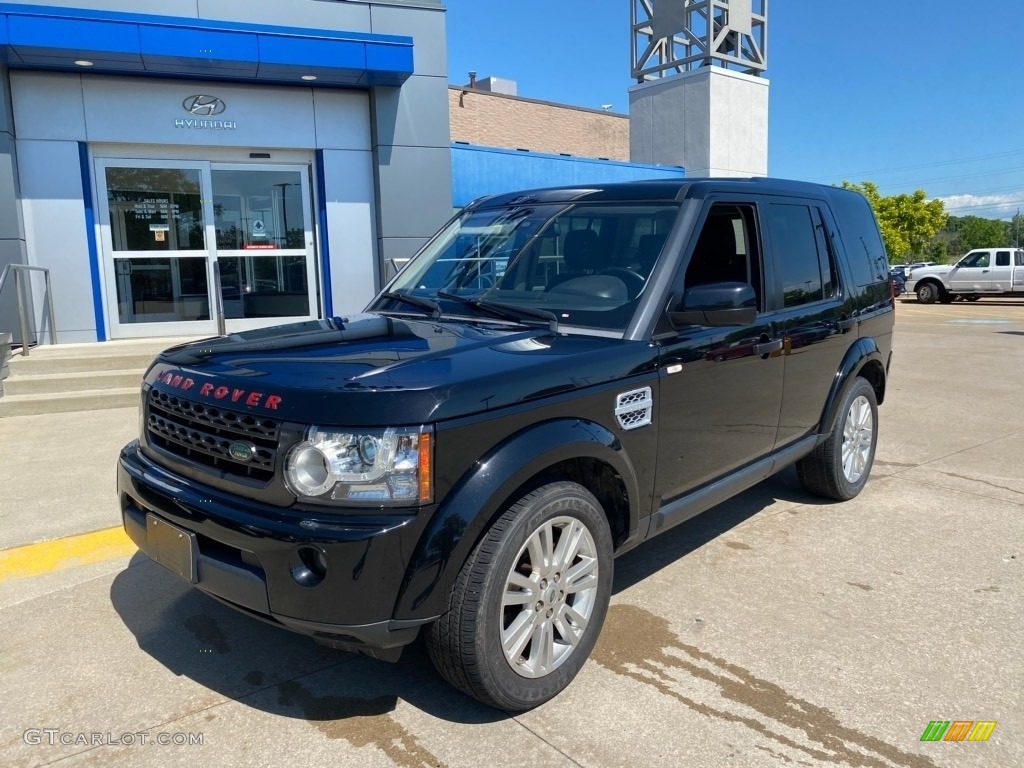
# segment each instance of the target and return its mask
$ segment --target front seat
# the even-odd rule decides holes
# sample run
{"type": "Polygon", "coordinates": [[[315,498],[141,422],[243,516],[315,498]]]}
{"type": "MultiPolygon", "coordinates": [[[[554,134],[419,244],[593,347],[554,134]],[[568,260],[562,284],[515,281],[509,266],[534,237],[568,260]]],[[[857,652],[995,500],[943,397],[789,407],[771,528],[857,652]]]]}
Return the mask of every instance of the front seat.
{"type": "Polygon", "coordinates": [[[593,274],[599,269],[598,258],[598,234],[594,230],[588,229],[570,230],[565,236],[563,246],[563,260],[566,270],[561,272],[549,281],[546,290],[549,290],[560,283],[576,278],[593,274]]]}
{"type": "Polygon", "coordinates": [[[741,265],[738,256],[734,220],[732,216],[712,213],[707,219],[702,229],[687,270],[685,283],[686,287],[732,280],[746,281],[746,275],[739,275],[741,268],[745,274],[745,262],[741,265]]]}

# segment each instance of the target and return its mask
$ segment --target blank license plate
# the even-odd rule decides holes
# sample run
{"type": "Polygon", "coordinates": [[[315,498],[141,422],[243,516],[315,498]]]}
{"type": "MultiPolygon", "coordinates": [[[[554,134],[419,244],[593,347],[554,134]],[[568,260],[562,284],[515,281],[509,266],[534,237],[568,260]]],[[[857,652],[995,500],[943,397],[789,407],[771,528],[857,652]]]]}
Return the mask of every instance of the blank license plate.
{"type": "Polygon", "coordinates": [[[166,522],[151,514],[147,514],[147,533],[148,555],[154,560],[191,583],[196,584],[196,557],[197,547],[195,534],[191,533],[166,522]]]}

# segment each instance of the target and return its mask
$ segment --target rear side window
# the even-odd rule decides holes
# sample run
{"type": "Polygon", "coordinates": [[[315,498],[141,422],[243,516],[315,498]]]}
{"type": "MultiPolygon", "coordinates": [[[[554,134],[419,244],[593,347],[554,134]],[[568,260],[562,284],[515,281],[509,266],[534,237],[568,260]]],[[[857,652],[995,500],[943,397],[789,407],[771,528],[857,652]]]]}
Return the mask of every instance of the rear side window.
{"type": "Polygon", "coordinates": [[[888,283],[888,259],[874,215],[866,199],[858,193],[838,188],[824,188],[831,202],[832,212],[839,230],[854,282],[860,287],[876,283],[888,283]]]}
{"type": "Polygon", "coordinates": [[[1024,266],[1024,251],[1017,251],[1015,255],[1015,266],[1024,266]]]}
{"type": "Polygon", "coordinates": [[[996,255],[996,267],[1010,266],[1010,251],[998,251],[996,255]]]}
{"type": "Polygon", "coordinates": [[[818,301],[834,296],[836,288],[835,270],[821,223],[820,214],[816,208],[802,205],[772,203],[768,207],[769,224],[777,267],[781,280],[784,306],[788,308],[818,301]]]}

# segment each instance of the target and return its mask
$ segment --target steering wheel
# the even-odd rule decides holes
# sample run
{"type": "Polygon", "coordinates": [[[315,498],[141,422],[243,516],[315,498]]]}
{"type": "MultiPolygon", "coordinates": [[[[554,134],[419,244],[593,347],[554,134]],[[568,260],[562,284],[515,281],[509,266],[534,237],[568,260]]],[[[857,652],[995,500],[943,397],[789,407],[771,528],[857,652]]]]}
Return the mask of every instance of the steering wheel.
{"type": "Polygon", "coordinates": [[[634,299],[644,287],[646,281],[644,277],[631,269],[619,267],[613,267],[601,271],[598,274],[616,277],[620,279],[626,286],[630,301],[634,299]]]}
{"type": "Polygon", "coordinates": [[[479,274],[459,286],[463,288],[471,288],[480,291],[486,290],[494,286],[494,277],[488,274],[479,274]]]}

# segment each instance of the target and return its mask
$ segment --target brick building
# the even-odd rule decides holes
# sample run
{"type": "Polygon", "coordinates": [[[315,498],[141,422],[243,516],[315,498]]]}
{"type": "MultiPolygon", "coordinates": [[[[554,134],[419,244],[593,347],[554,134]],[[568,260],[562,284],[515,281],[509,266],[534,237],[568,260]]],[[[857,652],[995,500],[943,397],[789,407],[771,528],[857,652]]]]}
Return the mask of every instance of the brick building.
{"type": "Polygon", "coordinates": [[[604,111],[570,106],[466,87],[450,87],[448,94],[452,141],[485,146],[520,149],[553,154],[566,154],[627,162],[630,158],[629,116],[604,111]]]}

